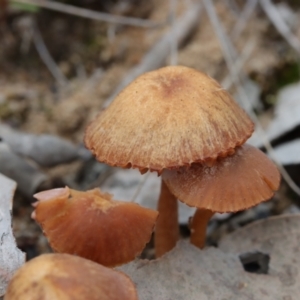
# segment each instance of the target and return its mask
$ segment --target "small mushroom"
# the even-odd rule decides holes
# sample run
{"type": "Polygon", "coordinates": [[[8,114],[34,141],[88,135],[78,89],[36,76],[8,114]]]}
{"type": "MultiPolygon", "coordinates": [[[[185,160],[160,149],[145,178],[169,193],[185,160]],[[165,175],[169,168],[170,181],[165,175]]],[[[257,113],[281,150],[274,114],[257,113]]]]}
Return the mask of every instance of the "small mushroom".
{"type": "MultiPolygon", "coordinates": [[[[169,66],[141,75],[121,92],[107,109],[98,116],[88,127],[85,134],[85,144],[93,153],[99,161],[114,166],[126,168],[138,168],[142,174],[148,170],[155,171],[160,175],[164,169],[175,169],[197,163],[211,164],[219,157],[224,157],[233,153],[235,148],[243,144],[252,134],[254,126],[247,114],[238,106],[232,98],[216,81],[205,74],[193,69],[181,66],[169,66]]],[[[177,202],[163,182],[158,206],[159,214],[156,226],[155,241],[156,255],[160,256],[174,247],[178,239],[179,234],[178,229],[177,202]]]]}
{"type": "Polygon", "coordinates": [[[35,220],[39,223],[48,239],[50,244],[54,251],[64,253],[75,254],[94,261],[106,266],[116,266],[133,260],[137,255],[141,253],[146,243],[150,240],[157,216],[157,211],[142,207],[135,203],[112,200],[112,196],[108,194],[103,193],[98,189],[83,192],[75,191],[67,187],[41,192],[33,196],[39,200],[35,205],[35,210],[32,215],[35,220]]]}
{"type": "Polygon", "coordinates": [[[126,168],[137,168],[142,172],[149,170],[160,173],[165,169],[172,169],[198,162],[209,162],[219,157],[224,157],[233,151],[235,147],[243,144],[251,135],[254,129],[253,123],[244,111],[239,107],[226,90],[221,87],[214,79],[199,71],[183,66],[169,66],[141,75],[124,89],[114,100],[111,105],[96,118],[88,127],[85,133],[84,143],[93,153],[99,161],[114,166],[126,168]]]}
{"type": "Polygon", "coordinates": [[[73,300],[80,300],[84,299],[93,300],[137,300],[137,293],[134,285],[130,278],[121,272],[110,269],[83,258],[78,257],[67,254],[45,254],[31,260],[21,267],[15,274],[9,284],[4,299],[7,300],[52,300],[56,299],[73,300]]]}
{"type": "Polygon", "coordinates": [[[199,164],[194,164],[190,169],[182,168],[179,170],[165,170],[162,177],[172,194],[176,196],[179,200],[190,206],[198,208],[191,222],[191,242],[200,248],[204,248],[206,230],[207,224],[212,215],[216,212],[222,213],[227,212],[235,212],[247,209],[271,198],[279,187],[280,181],[280,174],[274,163],[262,152],[254,147],[247,144],[244,144],[236,149],[234,154],[225,158],[218,159],[216,163],[211,167],[199,164]]]}

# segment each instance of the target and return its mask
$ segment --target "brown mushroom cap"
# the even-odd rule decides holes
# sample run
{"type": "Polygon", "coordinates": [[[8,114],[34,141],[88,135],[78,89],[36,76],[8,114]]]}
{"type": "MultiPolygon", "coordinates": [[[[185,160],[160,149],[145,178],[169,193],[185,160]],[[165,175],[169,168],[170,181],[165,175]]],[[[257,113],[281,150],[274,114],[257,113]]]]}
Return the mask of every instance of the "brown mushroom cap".
{"type": "Polygon", "coordinates": [[[57,189],[42,192],[34,195],[38,200],[33,216],[40,225],[48,239],[51,246],[56,252],[74,254],[81,256],[99,263],[106,266],[116,266],[133,260],[137,255],[141,253],[146,244],[150,239],[159,212],[146,208],[142,207],[134,203],[112,200],[111,195],[102,193],[99,189],[82,192],[71,190],[67,188],[57,189]]]}
{"type": "Polygon", "coordinates": [[[193,165],[188,169],[181,168],[180,170],[165,170],[163,173],[163,179],[170,190],[178,199],[190,206],[200,208],[207,209],[216,212],[235,212],[249,208],[271,198],[279,186],[280,180],[280,173],[274,164],[264,153],[252,146],[245,144],[236,149],[235,154],[218,160],[214,166],[210,167],[197,164],[193,165]]]}
{"type": "Polygon", "coordinates": [[[16,272],[9,285],[4,300],[52,300],[56,299],[65,300],[80,300],[84,299],[93,300],[137,300],[137,294],[134,285],[128,276],[120,272],[107,268],[88,260],[78,257],[66,254],[45,254],[29,261],[16,272]]]}
{"type": "Polygon", "coordinates": [[[149,169],[160,173],[164,168],[175,168],[197,162],[211,161],[219,157],[225,157],[236,147],[244,143],[251,135],[253,131],[253,123],[246,114],[235,102],[232,98],[216,81],[205,74],[190,68],[179,66],[171,66],[147,73],[139,77],[120,93],[109,107],[90,124],[86,131],[85,138],[85,144],[101,162],[114,166],[138,168],[142,171],[149,169]]]}

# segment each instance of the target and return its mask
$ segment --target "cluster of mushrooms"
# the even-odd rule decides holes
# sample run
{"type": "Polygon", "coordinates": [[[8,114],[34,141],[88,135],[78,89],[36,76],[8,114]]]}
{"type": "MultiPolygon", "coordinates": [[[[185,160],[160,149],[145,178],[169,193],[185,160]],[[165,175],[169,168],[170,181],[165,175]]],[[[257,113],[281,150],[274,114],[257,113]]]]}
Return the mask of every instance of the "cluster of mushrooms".
{"type": "Polygon", "coordinates": [[[58,253],[68,253],[43,255],[25,264],[17,273],[9,286],[5,299],[32,299],[60,299],[138,299],[133,283],[127,276],[110,268],[130,261],[140,254],[151,237],[152,232],[155,226],[155,251],[158,258],[175,247],[179,234],[177,199],[197,209],[190,223],[191,235],[191,243],[200,248],[204,248],[207,223],[214,213],[235,212],[249,208],[271,198],[280,185],[280,175],[275,165],[259,150],[245,143],[254,130],[254,125],[247,115],[218,83],[207,75],[193,69],[181,66],[169,66],[140,76],[121,92],[107,109],[101,113],[88,127],[85,134],[85,143],[99,161],[113,166],[125,168],[138,168],[142,174],[148,171],[157,172],[161,177],[161,193],[159,198],[157,211],[142,207],[134,203],[113,200],[111,195],[103,193],[98,189],[83,192],[72,190],[67,187],[42,192],[35,195],[37,200],[33,217],[41,226],[53,250],[58,253]],[[39,296],[31,295],[27,298],[23,294],[33,286],[39,296]],[[87,284],[85,280],[91,273],[95,274],[93,281],[87,284]],[[33,264],[41,264],[40,272],[33,271],[33,264]],[[53,297],[65,293],[65,298],[53,297]]]}

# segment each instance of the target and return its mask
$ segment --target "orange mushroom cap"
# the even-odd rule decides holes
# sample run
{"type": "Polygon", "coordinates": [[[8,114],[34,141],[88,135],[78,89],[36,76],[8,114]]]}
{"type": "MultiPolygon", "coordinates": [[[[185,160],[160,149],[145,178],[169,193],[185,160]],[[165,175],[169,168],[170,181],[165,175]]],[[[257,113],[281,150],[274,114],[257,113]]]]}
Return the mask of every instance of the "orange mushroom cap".
{"type": "Polygon", "coordinates": [[[252,122],[246,114],[235,102],[232,98],[216,81],[205,74],[190,68],[179,66],[170,66],[146,73],[136,79],[118,95],[111,105],[90,124],[85,133],[85,144],[101,162],[114,166],[138,168],[142,171],[148,170],[160,172],[166,168],[170,169],[188,165],[194,162],[204,162],[214,160],[218,157],[224,157],[231,153],[235,147],[241,145],[251,136],[254,127],[252,122]]]}
{"type": "Polygon", "coordinates": [[[170,190],[178,199],[190,206],[210,210],[216,212],[235,212],[249,208],[271,198],[280,185],[280,174],[274,163],[262,152],[254,147],[245,144],[236,149],[235,154],[218,160],[214,166],[210,167],[197,164],[192,165],[189,169],[182,168],[178,170],[165,170],[162,175],[163,179],[170,190]]]}
{"type": "Polygon", "coordinates": [[[41,226],[50,243],[51,247],[57,252],[73,254],[81,256],[99,263],[106,266],[116,266],[133,260],[137,255],[141,253],[146,244],[150,239],[158,213],[157,211],[142,207],[135,203],[112,200],[111,195],[102,193],[99,189],[82,192],[71,190],[68,187],[41,192],[33,196],[39,200],[32,215],[41,226]]]}
{"type": "Polygon", "coordinates": [[[45,254],[29,261],[17,271],[8,286],[4,300],[52,300],[56,299],[67,300],[80,300],[84,299],[93,300],[137,300],[137,293],[134,285],[130,278],[121,272],[107,268],[88,260],[78,257],[66,254],[45,254]]]}

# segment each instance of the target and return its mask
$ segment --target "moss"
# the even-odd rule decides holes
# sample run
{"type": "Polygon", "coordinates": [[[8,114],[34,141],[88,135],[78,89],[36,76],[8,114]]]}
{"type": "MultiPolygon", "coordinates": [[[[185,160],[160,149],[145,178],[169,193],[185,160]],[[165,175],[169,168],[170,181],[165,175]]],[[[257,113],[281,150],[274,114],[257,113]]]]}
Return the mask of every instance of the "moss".
{"type": "Polygon", "coordinates": [[[286,62],[275,68],[271,71],[269,73],[266,77],[257,79],[255,75],[251,76],[254,80],[259,82],[263,89],[261,96],[262,101],[266,109],[267,107],[273,106],[276,102],[276,95],[280,89],[288,85],[300,81],[300,66],[298,61],[293,60],[293,61],[286,62]]]}
{"type": "Polygon", "coordinates": [[[285,86],[295,82],[299,81],[300,77],[299,62],[292,62],[294,63],[289,63],[282,68],[282,70],[279,70],[278,74],[277,75],[277,88],[278,90],[285,86]]]}
{"type": "Polygon", "coordinates": [[[8,103],[6,102],[2,103],[0,105],[0,119],[3,119],[4,120],[8,118],[11,114],[8,103]]]}

